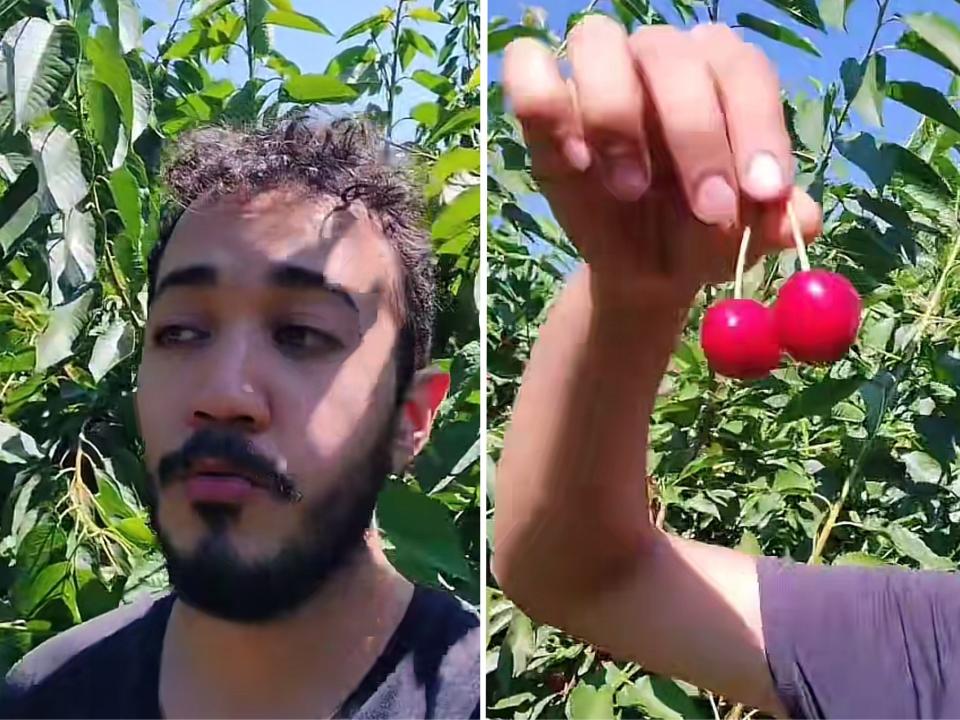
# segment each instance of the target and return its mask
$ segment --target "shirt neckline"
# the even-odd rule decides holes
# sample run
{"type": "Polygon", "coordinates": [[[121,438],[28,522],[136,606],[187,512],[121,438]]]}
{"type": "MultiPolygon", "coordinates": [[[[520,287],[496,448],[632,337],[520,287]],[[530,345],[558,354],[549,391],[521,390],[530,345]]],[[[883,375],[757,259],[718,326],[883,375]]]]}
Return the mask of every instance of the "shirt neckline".
{"type": "MultiPolygon", "coordinates": [[[[419,610],[427,590],[415,583],[413,592],[402,617],[383,650],[364,675],[356,687],[333,713],[337,717],[350,717],[363,706],[394,669],[409,647],[408,639],[415,633],[419,610]]],[[[163,641],[176,596],[176,592],[171,592],[157,600],[150,612],[153,618],[148,631],[148,646],[153,648],[153,652],[148,653],[148,661],[143,678],[144,687],[141,696],[148,705],[143,716],[166,720],[160,701],[159,686],[163,641]]]]}

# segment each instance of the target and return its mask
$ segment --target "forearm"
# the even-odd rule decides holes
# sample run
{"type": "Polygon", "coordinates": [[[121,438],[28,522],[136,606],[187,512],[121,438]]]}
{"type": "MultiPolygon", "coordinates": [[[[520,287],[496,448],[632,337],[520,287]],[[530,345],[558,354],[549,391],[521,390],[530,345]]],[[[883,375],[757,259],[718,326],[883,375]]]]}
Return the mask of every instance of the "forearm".
{"type": "Polygon", "coordinates": [[[613,301],[593,288],[588,267],[577,274],[563,291],[542,329],[526,371],[499,466],[495,537],[495,568],[500,581],[512,586],[513,595],[524,595],[526,583],[547,594],[552,584],[574,594],[578,587],[594,591],[619,579],[634,566],[638,556],[652,535],[645,488],[647,443],[650,416],[658,388],[686,314],[686,303],[657,294],[639,294],[628,301],[613,301]]]}

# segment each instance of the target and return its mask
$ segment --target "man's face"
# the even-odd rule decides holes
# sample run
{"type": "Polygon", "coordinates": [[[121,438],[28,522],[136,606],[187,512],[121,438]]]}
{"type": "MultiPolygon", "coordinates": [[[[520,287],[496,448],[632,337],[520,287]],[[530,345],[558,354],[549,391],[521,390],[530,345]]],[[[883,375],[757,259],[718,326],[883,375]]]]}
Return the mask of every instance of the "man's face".
{"type": "Polygon", "coordinates": [[[289,192],[275,191],[244,200],[228,198],[190,208],[178,222],[158,270],[138,379],[137,412],[152,481],[151,515],[167,556],[172,580],[185,599],[213,614],[237,620],[265,620],[295,608],[313,593],[349,552],[360,545],[380,485],[389,469],[396,414],[395,344],[399,326],[394,292],[399,272],[394,254],[363,208],[329,213],[334,204],[307,200],[289,192]]]}

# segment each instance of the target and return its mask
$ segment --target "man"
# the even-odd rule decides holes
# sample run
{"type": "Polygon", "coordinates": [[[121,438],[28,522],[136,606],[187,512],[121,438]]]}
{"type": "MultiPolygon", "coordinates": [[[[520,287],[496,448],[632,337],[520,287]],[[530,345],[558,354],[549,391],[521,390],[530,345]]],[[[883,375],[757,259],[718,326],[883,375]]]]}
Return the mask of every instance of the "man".
{"type": "Polygon", "coordinates": [[[427,369],[434,312],[434,282],[429,236],[422,230],[421,193],[404,172],[383,162],[382,142],[363,125],[347,120],[320,129],[302,118],[268,131],[201,130],[183,139],[164,171],[176,222],[160,240],[149,261],[149,312],[135,403],[151,478],[150,514],[168,564],[174,592],[161,598],[148,597],[72,629],[40,646],[9,673],[1,713],[16,717],[463,717],[479,715],[479,624],[477,616],[447,594],[412,585],[388,564],[374,531],[368,531],[377,494],[389,473],[401,470],[426,442],[434,416],[449,386],[449,376],[427,369]]]}
{"type": "Polygon", "coordinates": [[[668,27],[647,27],[628,38],[617,22],[592,15],[573,32],[568,48],[573,80],[564,82],[552,53],[533,40],[520,40],[507,49],[504,66],[504,86],[522,124],[545,196],[587,262],[562,292],[541,330],[520,392],[498,470],[494,570],[503,590],[531,615],[659,673],[680,677],[737,701],[790,717],[960,717],[960,581],[949,575],[797,565],[670,536],[650,522],[645,488],[647,436],[657,390],[694,296],[705,283],[731,278],[742,229],[750,225],[763,253],[791,246],[786,200],[795,208],[806,241],[819,234],[820,208],[793,184],[790,140],[783,119],[777,75],[763,54],[728,28],[710,24],[685,32],[668,27]]]}

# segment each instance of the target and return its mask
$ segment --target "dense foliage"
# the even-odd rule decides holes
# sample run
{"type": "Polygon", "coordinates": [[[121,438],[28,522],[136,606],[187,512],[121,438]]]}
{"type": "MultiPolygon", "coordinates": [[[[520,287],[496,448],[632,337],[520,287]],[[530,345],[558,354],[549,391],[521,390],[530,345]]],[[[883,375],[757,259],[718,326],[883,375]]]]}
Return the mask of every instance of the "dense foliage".
{"type": "MultiPolygon", "coordinates": [[[[697,336],[704,307],[731,288],[707,288],[697,301],[666,376],[651,425],[652,517],[675,533],[759,553],[824,564],[896,565],[933,570],[955,570],[960,542],[960,234],[958,226],[960,116],[953,106],[960,76],[960,29],[938,13],[909,14],[911,2],[876,0],[876,24],[863,55],[843,61],[836,78],[820,78],[815,96],[784,97],[802,185],[824,204],[825,233],[811,249],[811,262],[846,274],[865,299],[860,340],[844,360],[829,368],[785,366],[767,380],[747,384],[718,378],[708,370],[697,336]],[[881,125],[884,105],[893,100],[917,112],[916,130],[904,145],[879,142],[868,132],[853,132],[851,112],[867,125],[881,125]],[[925,85],[924,78],[886,78],[886,55],[895,52],[914,53],[954,74],[949,92],[925,85]],[[900,26],[896,47],[881,48],[876,40],[882,23],[900,26]]],[[[491,585],[488,595],[487,660],[490,716],[523,718],[740,717],[746,709],[681,682],[646,674],[637,664],[614,664],[597,651],[549,627],[535,625],[491,585]]],[[[527,194],[537,192],[516,122],[504,114],[501,88],[491,84],[489,161],[488,404],[491,449],[495,457],[529,351],[550,302],[576,260],[576,251],[551,219],[530,212],[527,194]]],[[[817,46],[844,32],[848,0],[771,0],[757,5],[764,18],[744,13],[726,18],[718,0],[671,0],[684,25],[717,18],[793,47],[792,51],[819,54],[817,46]]],[[[492,19],[488,47],[495,53],[520,34],[538,36],[562,52],[562,40],[544,29],[543,12],[533,7],[518,26],[492,19]]],[[[749,290],[768,301],[796,267],[795,251],[762,262],[747,275],[749,290]]],[[[665,21],[645,0],[591,1],[586,11],[608,11],[629,27],[665,21]]],[[[489,496],[496,494],[492,461],[489,496]]]]}
{"type": "Polygon", "coordinates": [[[390,132],[402,121],[407,142],[394,142],[395,152],[416,163],[424,180],[442,285],[434,357],[453,374],[453,384],[430,445],[405,478],[391,481],[381,499],[377,517],[395,564],[411,578],[448,588],[479,605],[479,322],[474,279],[479,269],[479,10],[477,0],[398,0],[341,33],[342,50],[322,68],[300,69],[273,44],[274,27],[331,35],[323,20],[298,12],[289,0],[181,0],[174,21],[149,48],[142,39],[154,22],[142,15],[135,0],[11,0],[0,3],[0,479],[0,671],[49,636],[114,607],[138,591],[165,587],[168,579],[140,499],[145,478],[131,400],[146,310],[145,261],[158,233],[158,161],[163,142],[190,128],[209,123],[252,125],[267,122],[301,106],[352,105],[390,132]],[[435,96],[401,117],[394,100],[416,82],[435,96]],[[247,78],[239,87],[223,76],[232,57],[241,59],[247,78]]]}

